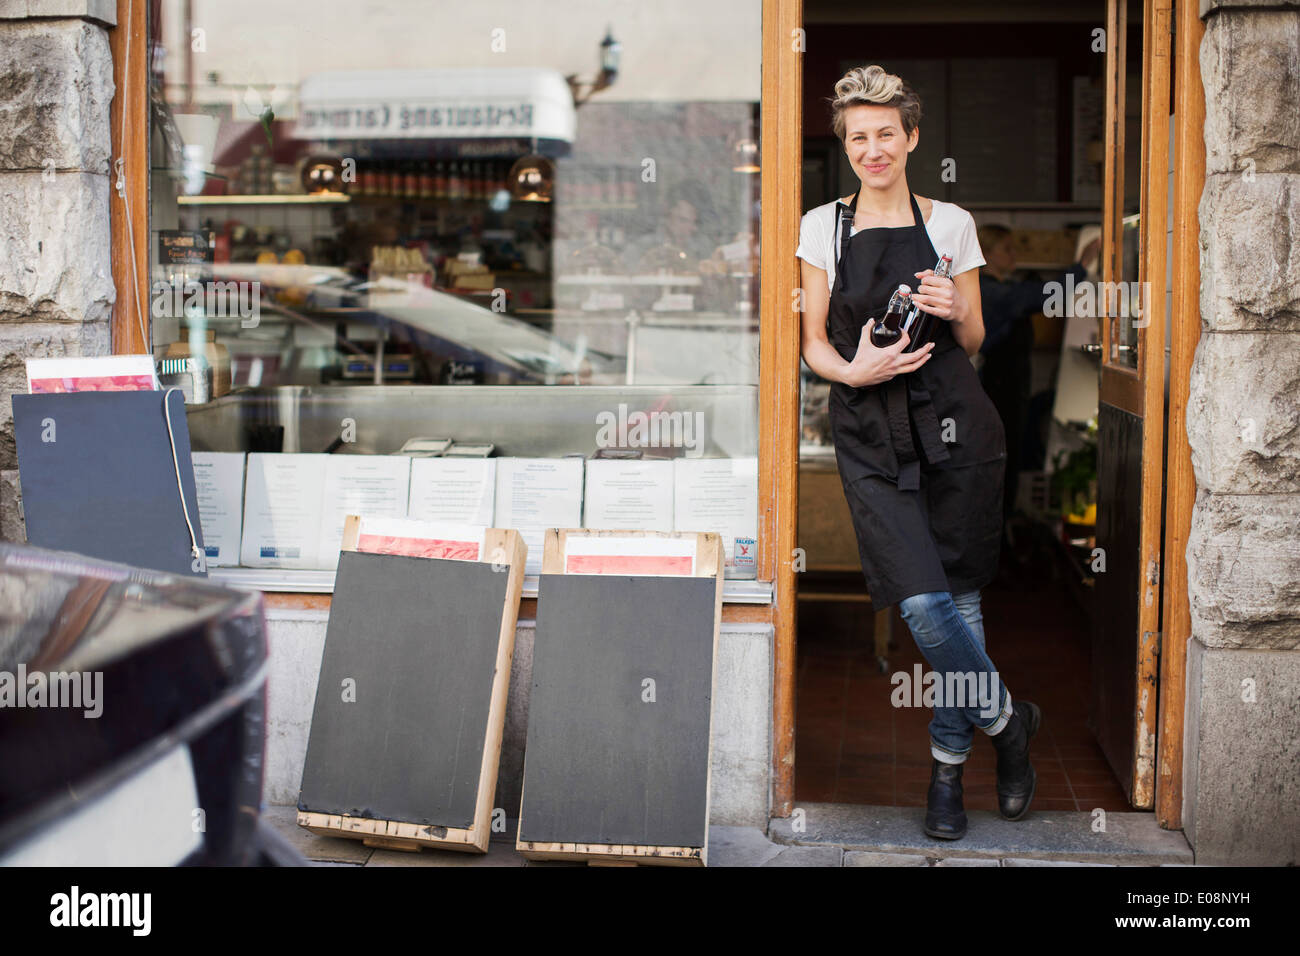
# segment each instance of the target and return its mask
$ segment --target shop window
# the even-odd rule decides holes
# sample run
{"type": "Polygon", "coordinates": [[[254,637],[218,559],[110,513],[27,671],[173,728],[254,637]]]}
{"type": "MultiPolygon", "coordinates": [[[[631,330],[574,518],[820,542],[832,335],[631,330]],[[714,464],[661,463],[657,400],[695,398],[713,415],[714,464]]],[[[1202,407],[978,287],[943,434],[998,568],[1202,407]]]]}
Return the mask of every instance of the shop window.
{"type": "Polygon", "coordinates": [[[196,4],[164,0],[151,25],[151,330],[165,383],[185,389],[191,437],[205,498],[204,530],[210,564],[302,571],[333,568],[343,513],[522,527],[536,571],[544,525],[718,531],[725,535],[729,578],[753,577],[757,515],[760,2],[610,2],[593,21],[589,4],[495,0],[471,5],[392,0],[298,6],[235,1],[196,4]]]}

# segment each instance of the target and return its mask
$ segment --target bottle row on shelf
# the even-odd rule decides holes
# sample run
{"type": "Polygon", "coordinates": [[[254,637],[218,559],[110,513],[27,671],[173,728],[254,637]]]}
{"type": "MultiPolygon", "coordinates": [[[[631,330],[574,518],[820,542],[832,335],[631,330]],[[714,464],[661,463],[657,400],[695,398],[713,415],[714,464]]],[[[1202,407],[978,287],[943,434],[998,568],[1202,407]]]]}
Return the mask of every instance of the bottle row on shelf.
{"type": "Polygon", "coordinates": [[[484,200],[492,198],[497,192],[508,188],[508,175],[512,164],[507,161],[479,160],[472,161],[392,160],[361,160],[357,164],[354,182],[349,191],[353,196],[417,199],[484,200]]]}

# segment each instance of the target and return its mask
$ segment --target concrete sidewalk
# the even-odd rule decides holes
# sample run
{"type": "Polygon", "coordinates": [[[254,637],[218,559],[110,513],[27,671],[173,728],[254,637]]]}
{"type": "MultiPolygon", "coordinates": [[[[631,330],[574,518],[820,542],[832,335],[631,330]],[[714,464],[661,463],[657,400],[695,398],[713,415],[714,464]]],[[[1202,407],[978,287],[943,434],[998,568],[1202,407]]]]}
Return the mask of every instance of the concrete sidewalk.
{"type": "MultiPolygon", "coordinates": [[[[791,832],[791,820],[773,820],[773,841],[758,828],[718,826],[709,827],[709,867],[953,866],[1191,866],[1192,853],[1181,833],[1158,830],[1150,813],[1110,814],[1108,829],[1093,846],[1063,837],[1087,824],[1082,813],[1038,813],[1018,824],[1010,824],[991,813],[971,813],[968,837],[952,844],[929,839],[918,829],[915,809],[817,804],[806,808],[802,832],[791,832]],[[1017,836],[999,849],[994,840],[1017,836]],[[1120,818],[1146,818],[1146,822],[1120,818]]],[[[433,850],[410,852],[368,848],[361,841],[318,836],[297,826],[295,807],[274,806],[265,809],[262,816],[314,865],[355,866],[575,866],[583,863],[527,861],[516,851],[513,830],[518,821],[509,821],[506,832],[493,837],[485,855],[433,850]]]]}

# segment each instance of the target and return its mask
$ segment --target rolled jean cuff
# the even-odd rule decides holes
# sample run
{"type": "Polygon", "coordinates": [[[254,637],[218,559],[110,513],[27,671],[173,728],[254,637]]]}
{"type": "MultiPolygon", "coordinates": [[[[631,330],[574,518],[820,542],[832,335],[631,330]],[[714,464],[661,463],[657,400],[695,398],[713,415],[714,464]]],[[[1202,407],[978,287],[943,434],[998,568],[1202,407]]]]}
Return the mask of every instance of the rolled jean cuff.
{"type": "Polygon", "coordinates": [[[970,752],[969,748],[962,752],[958,753],[944,748],[932,740],[931,745],[931,753],[933,758],[941,763],[957,765],[963,764],[966,760],[970,752]]]}
{"type": "Polygon", "coordinates": [[[1005,727],[1011,716],[1013,707],[1011,694],[1007,690],[1005,702],[1000,712],[993,722],[986,727],[980,727],[988,736],[993,736],[1001,732],[1005,727]]]}

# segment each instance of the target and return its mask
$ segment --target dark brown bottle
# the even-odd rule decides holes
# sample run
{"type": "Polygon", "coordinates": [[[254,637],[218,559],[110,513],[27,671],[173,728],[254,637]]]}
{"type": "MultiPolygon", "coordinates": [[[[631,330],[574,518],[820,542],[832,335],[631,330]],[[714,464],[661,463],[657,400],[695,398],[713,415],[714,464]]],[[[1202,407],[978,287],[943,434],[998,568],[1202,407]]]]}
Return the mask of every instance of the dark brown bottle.
{"type": "Polygon", "coordinates": [[[894,345],[901,336],[902,322],[912,309],[910,288],[905,285],[900,285],[891,298],[885,315],[872,329],[870,336],[871,343],[878,348],[884,348],[894,345]]]}
{"type": "MultiPolygon", "coordinates": [[[[943,320],[923,310],[917,305],[912,303],[910,311],[906,317],[902,328],[909,335],[909,342],[904,349],[905,353],[913,352],[927,343],[934,335],[938,328],[937,323],[943,320]]],[[[950,255],[942,254],[933,271],[936,276],[947,278],[951,276],[952,261],[950,255]]]]}

